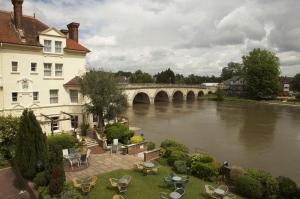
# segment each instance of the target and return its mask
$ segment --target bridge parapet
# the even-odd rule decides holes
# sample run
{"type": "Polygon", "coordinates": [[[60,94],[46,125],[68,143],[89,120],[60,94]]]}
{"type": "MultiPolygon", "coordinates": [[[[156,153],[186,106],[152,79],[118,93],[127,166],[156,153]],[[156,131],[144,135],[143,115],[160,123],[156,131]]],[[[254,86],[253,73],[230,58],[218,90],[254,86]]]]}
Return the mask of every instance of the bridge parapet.
{"type": "Polygon", "coordinates": [[[135,89],[142,89],[159,88],[190,88],[203,89],[207,89],[207,87],[202,85],[198,85],[180,84],[154,84],[148,83],[150,84],[123,84],[119,86],[126,90],[135,89]]]}

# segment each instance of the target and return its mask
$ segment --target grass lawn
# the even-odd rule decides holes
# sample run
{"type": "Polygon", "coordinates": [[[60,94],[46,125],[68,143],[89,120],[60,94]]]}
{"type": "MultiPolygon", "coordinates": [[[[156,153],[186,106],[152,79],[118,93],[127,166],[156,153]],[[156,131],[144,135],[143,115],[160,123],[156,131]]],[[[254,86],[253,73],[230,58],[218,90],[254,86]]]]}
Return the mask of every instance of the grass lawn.
{"type": "MultiPolygon", "coordinates": [[[[161,166],[160,169],[159,174],[155,175],[151,175],[145,176],[140,172],[132,170],[128,171],[122,170],[116,171],[99,176],[98,177],[97,184],[87,196],[88,199],[112,199],[113,195],[118,193],[116,189],[112,189],[108,178],[120,178],[125,175],[129,175],[133,178],[128,188],[128,191],[123,195],[125,199],[159,199],[159,193],[164,192],[169,194],[172,190],[165,187],[164,185],[163,178],[171,172],[170,168],[165,166],[161,166]]],[[[213,184],[206,182],[194,177],[191,177],[190,182],[185,185],[185,199],[195,199],[208,198],[205,193],[204,186],[206,184],[213,184]]],[[[235,198],[241,198],[240,196],[235,198]]]]}

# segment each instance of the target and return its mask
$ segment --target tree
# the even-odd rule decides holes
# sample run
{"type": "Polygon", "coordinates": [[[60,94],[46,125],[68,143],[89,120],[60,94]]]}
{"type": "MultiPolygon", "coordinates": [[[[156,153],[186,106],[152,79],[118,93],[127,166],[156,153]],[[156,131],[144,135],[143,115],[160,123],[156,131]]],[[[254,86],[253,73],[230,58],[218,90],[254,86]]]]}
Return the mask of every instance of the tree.
{"type": "Polygon", "coordinates": [[[6,117],[0,116],[0,153],[7,159],[8,159],[12,158],[15,147],[16,135],[18,131],[19,125],[19,118],[17,118],[10,116],[6,117]]]}
{"type": "Polygon", "coordinates": [[[44,168],[48,168],[48,153],[46,135],[43,133],[39,123],[36,118],[33,112],[25,109],[21,117],[20,122],[20,126],[16,136],[16,160],[21,172],[24,177],[31,179],[36,175],[37,171],[37,163],[41,163],[44,168]]]}
{"type": "Polygon", "coordinates": [[[86,105],[87,111],[97,116],[98,120],[98,127],[100,128],[104,127],[104,118],[109,120],[113,119],[126,108],[127,104],[126,97],[122,94],[122,90],[118,86],[113,74],[108,72],[101,71],[91,70],[84,75],[81,80],[81,91],[83,95],[89,98],[89,102],[86,105]]]}
{"type": "Polygon", "coordinates": [[[295,75],[291,83],[292,84],[291,87],[292,85],[292,90],[298,92],[300,92],[300,73],[299,73],[295,75]]]}
{"type": "Polygon", "coordinates": [[[265,50],[257,49],[252,50],[247,56],[243,56],[243,61],[245,73],[245,78],[247,86],[247,91],[249,96],[253,98],[260,99],[269,99],[274,97],[278,95],[280,90],[279,77],[280,73],[279,66],[279,58],[272,52],[265,50]]]}
{"type": "Polygon", "coordinates": [[[156,79],[156,83],[161,83],[174,84],[175,82],[175,75],[173,71],[169,68],[168,69],[159,73],[155,75],[156,79]]]}
{"type": "Polygon", "coordinates": [[[178,84],[184,84],[185,82],[185,77],[181,74],[176,74],[175,77],[175,83],[178,84]]]}
{"type": "Polygon", "coordinates": [[[226,68],[225,66],[222,70],[221,77],[223,80],[227,80],[233,77],[234,76],[241,75],[242,73],[242,64],[233,62],[229,62],[226,68]]]}
{"type": "Polygon", "coordinates": [[[135,73],[131,74],[130,79],[130,83],[152,83],[153,81],[153,79],[151,75],[147,73],[140,71],[142,70],[137,70],[135,73]]]}

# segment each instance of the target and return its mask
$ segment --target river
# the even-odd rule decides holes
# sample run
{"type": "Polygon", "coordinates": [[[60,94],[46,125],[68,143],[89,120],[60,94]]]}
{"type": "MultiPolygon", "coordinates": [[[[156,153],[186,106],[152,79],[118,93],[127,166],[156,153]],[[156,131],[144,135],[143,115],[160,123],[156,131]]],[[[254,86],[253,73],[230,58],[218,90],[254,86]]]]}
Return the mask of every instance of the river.
{"type": "Polygon", "coordinates": [[[131,126],[135,126],[142,129],[136,133],[143,133],[146,139],[157,143],[158,144],[165,139],[174,139],[188,146],[191,151],[203,151],[217,158],[220,162],[229,161],[231,165],[239,165],[246,168],[256,168],[263,169],[270,172],[275,176],[283,175],[291,178],[300,184],[300,108],[257,103],[235,102],[219,102],[204,100],[199,101],[178,103],[162,103],[153,105],[141,104],[137,104],[127,109],[125,114],[129,119],[131,126]]]}

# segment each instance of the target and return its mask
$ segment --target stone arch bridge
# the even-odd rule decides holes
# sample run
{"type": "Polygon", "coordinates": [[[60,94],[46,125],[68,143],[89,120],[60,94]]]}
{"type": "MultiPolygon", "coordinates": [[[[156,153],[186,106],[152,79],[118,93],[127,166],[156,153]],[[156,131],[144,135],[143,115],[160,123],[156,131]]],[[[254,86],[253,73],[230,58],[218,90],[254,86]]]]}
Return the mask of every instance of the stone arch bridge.
{"type": "Polygon", "coordinates": [[[195,99],[199,97],[207,94],[210,92],[215,92],[216,88],[211,87],[207,87],[199,85],[194,85],[172,84],[127,84],[121,86],[125,95],[127,96],[128,105],[131,106],[138,103],[147,104],[153,104],[157,102],[171,102],[191,100],[195,99]]]}

